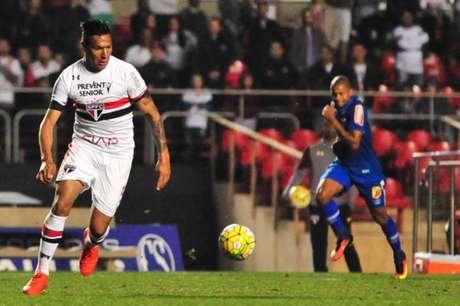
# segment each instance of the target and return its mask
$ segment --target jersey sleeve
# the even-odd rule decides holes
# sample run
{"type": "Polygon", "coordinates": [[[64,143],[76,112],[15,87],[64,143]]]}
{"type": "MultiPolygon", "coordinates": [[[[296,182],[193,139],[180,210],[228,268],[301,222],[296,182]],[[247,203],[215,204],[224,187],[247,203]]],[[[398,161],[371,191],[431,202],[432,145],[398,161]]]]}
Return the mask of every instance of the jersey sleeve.
{"type": "Polygon", "coordinates": [[[141,99],[146,92],[147,91],[147,87],[145,82],[143,78],[142,78],[140,74],[134,66],[130,65],[129,66],[129,70],[127,78],[127,89],[128,95],[130,99],[136,102],[141,99]]]}
{"type": "Polygon", "coordinates": [[[68,99],[68,94],[69,90],[67,85],[65,81],[64,73],[61,73],[61,74],[56,81],[54,85],[52,90],[50,108],[61,110],[64,109],[67,103],[68,99]]]}
{"type": "Polygon", "coordinates": [[[365,132],[365,119],[366,121],[365,110],[363,104],[359,103],[357,103],[353,106],[352,115],[351,126],[351,130],[357,130],[363,133],[365,132]]]}

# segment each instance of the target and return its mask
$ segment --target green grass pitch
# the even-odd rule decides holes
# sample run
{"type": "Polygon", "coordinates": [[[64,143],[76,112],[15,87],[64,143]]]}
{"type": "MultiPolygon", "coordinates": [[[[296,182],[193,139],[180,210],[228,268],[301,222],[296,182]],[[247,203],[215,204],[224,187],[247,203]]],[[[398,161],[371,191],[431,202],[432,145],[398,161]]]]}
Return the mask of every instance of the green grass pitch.
{"type": "Polygon", "coordinates": [[[98,272],[88,278],[83,278],[78,273],[62,272],[51,273],[49,289],[41,296],[32,298],[23,295],[21,289],[31,276],[32,273],[0,272],[0,305],[95,305],[190,305],[194,306],[205,305],[359,305],[460,305],[460,276],[452,275],[437,276],[429,275],[411,275],[407,280],[401,281],[394,280],[390,274],[309,273],[279,273],[217,272],[132,273],[98,272]]]}

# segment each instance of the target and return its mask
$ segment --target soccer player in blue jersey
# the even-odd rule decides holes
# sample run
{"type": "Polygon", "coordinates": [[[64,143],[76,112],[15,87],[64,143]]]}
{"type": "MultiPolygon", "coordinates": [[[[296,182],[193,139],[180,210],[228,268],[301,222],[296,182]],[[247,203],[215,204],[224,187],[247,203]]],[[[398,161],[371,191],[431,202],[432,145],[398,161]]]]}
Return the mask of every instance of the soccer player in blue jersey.
{"type": "Polygon", "coordinates": [[[408,275],[406,256],[402,249],[396,225],[392,218],[388,215],[385,206],[385,178],[382,172],[380,164],[372,147],[371,131],[366,110],[362,102],[353,93],[349,79],[344,76],[336,76],[331,82],[332,104],[324,107],[322,111],[323,117],[331,123],[338,135],[337,140],[333,145],[333,150],[337,157],[329,166],[322,176],[316,192],[316,201],[321,205],[323,212],[338,238],[337,247],[331,252],[331,260],[336,261],[340,259],[348,246],[354,242],[352,237],[340,216],[334,197],[348,190],[352,185],[356,186],[360,194],[365,200],[374,220],[379,223],[392,249],[396,271],[395,279],[405,279],[408,275]]]}

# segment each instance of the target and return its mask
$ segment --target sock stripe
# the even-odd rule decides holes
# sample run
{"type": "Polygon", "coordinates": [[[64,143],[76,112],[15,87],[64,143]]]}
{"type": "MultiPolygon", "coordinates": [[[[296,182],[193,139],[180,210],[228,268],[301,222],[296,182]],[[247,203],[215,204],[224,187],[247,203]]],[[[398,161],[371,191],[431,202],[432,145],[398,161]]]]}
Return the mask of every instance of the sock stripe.
{"type": "Polygon", "coordinates": [[[396,234],[391,237],[390,236],[390,241],[393,242],[399,238],[399,234],[397,232],[396,234]]]}
{"type": "Polygon", "coordinates": [[[41,238],[44,241],[48,243],[55,244],[59,244],[61,242],[62,238],[63,237],[53,238],[49,238],[42,235],[41,238]]]}
{"type": "Polygon", "coordinates": [[[333,214],[334,215],[328,217],[327,219],[330,223],[334,223],[339,215],[339,211],[337,211],[337,212],[333,214]]]}
{"type": "Polygon", "coordinates": [[[63,231],[53,230],[49,228],[45,225],[44,225],[42,229],[42,236],[52,239],[57,238],[61,238],[63,235],[63,231]]]}

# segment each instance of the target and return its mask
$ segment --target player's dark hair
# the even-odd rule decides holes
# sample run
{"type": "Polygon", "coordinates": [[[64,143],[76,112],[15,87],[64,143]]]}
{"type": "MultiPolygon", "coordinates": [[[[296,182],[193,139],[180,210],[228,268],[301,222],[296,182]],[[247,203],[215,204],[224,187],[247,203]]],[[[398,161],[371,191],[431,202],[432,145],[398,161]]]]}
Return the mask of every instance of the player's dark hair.
{"type": "Polygon", "coordinates": [[[88,43],[89,37],[95,35],[103,35],[110,34],[111,32],[109,27],[107,23],[101,20],[95,19],[91,19],[86,21],[81,24],[82,38],[81,37],[82,44],[86,46],[88,43]]]}
{"type": "Polygon", "coordinates": [[[331,82],[330,86],[330,90],[333,91],[336,86],[340,84],[342,84],[348,87],[349,88],[351,88],[351,83],[349,79],[346,76],[342,75],[337,75],[339,76],[335,76],[331,82]]]}

